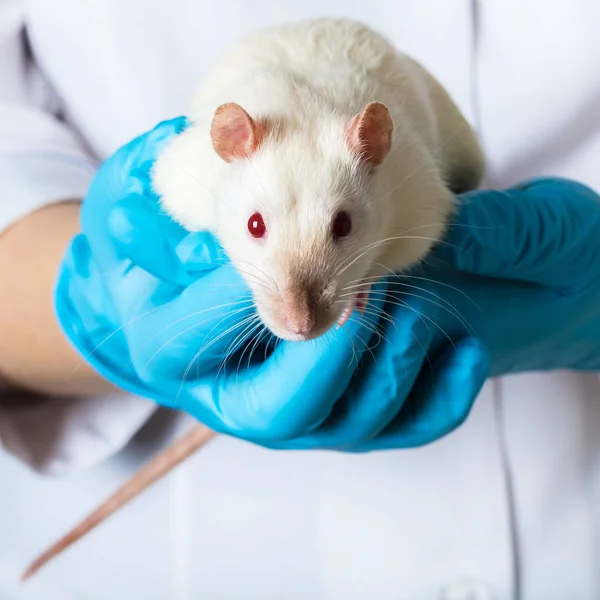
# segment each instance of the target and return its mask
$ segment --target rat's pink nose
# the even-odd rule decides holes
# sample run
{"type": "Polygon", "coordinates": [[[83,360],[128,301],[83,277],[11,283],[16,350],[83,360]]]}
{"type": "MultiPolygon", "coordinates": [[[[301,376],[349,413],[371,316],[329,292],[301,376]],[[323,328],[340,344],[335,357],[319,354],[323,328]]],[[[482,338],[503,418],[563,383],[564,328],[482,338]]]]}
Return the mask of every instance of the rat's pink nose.
{"type": "Polygon", "coordinates": [[[315,327],[316,323],[316,319],[314,315],[307,311],[291,311],[287,313],[285,320],[286,326],[291,333],[299,335],[307,335],[311,333],[315,327]]]}

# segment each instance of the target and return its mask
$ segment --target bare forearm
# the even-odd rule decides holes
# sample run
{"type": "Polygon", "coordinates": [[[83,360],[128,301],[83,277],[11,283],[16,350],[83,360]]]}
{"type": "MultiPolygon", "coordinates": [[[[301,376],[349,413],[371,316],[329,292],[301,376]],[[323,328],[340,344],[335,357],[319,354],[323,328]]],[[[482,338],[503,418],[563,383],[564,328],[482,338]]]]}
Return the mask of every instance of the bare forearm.
{"type": "Polygon", "coordinates": [[[8,382],[10,386],[48,394],[73,395],[93,395],[106,393],[114,387],[83,362],[64,337],[55,319],[52,302],[52,293],[58,268],[68,243],[79,230],[79,202],[70,202],[49,206],[26,217],[0,236],[0,381],[8,382]]]}

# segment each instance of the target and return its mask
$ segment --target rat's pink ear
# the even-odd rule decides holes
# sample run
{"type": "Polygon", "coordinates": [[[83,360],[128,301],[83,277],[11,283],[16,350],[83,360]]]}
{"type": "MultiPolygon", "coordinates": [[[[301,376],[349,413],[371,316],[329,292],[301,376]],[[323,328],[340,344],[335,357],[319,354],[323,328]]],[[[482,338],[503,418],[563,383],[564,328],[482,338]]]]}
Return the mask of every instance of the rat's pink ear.
{"type": "Polygon", "coordinates": [[[351,150],[360,156],[363,161],[372,166],[377,166],[385,160],[391,148],[393,128],[393,123],[390,113],[384,104],[377,102],[371,102],[358,114],[351,119],[347,127],[346,138],[351,150]]]}
{"type": "Polygon", "coordinates": [[[227,103],[218,107],[214,115],[210,133],[214,149],[219,156],[227,162],[237,158],[248,158],[258,147],[262,139],[262,130],[259,124],[239,105],[235,103],[227,103]]]}

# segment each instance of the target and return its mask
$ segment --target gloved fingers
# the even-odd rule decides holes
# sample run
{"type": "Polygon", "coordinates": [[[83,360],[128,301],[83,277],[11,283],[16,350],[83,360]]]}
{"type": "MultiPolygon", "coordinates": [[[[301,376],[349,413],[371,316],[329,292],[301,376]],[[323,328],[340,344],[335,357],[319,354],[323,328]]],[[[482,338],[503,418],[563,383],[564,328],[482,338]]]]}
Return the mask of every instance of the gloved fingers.
{"type": "Polygon", "coordinates": [[[506,191],[476,191],[462,195],[457,215],[452,224],[447,238],[436,250],[435,254],[459,270],[490,277],[517,280],[549,287],[566,294],[585,286],[592,274],[597,272],[600,265],[600,198],[591,189],[572,181],[560,179],[540,179],[506,191]]]}
{"type": "Polygon", "coordinates": [[[319,448],[342,449],[363,444],[380,433],[400,411],[403,404],[410,392],[426,358],[427,349],[434,333],[435,313],[425,318],[425,313],[433,313],[421,297],[402,294],[403,305],[399,304],[400,297],[396,296],[396,302],[387,304],[384,310],[386,320],[380,320],[381,331],[374,336],[371,347],[363,356],[359,369],[344,395],[336,404],[327,420],[314,431],[292,441],[287,445],[298,449],[319,448]]]}
{"type": "Polygon", "coordinates": [[[80,216],[82,230],[89,240],[97,261],[101,266],[111,264],[115,252],[111,240],[107,238],[105,228],[110,213],[115,203],[133,195],[142,197],[146,200],[145,209],[158,217],[162,216],[163,220],[171,220],[165,215],[160,215],[158,199],[151,186],[150,170],[157,155],[171,137],[181,132],[186,126],[186,118],[180,117],[159,124],[152,130],[141,135],[123,146],[102,164],[95,175],[81,207],[80,216]]]}
{"type": "MultiPolygon", "coordinates": [[[[115,311],[111,298],[107,296],[102,281],[95,277],[91,250],[86,236],[79,234],[74,237],[66,251],[57,276],[54,297],[54,308],[58,322],[67,338],[71,341],[82,357],[81,365],[86,361],[97,367],[98,363],[108,362],[119,353],[116,349],[122,341],[119,337],[120,329],[114,325],[115,311]],[[106,354],[108,359],[102,358],[106,354]]],[[[100,372],[105,374],[106,368],[100,372]]],[[[108,377],[110,381],[116,377],[108,377]]]]}
{"type": "MultiPolygon", "coordinates": [[[[176,252],[179,260],[184,266],[186,271],[194,280],[211,270],[227,264],[231,261],[216,238],[208,232],[202,231],[189,233],[181,239],[176,248],[176,252]]],[[[236,278],[241,281],[240,277],[236,278]]]]}
{"type": "Polygon", "coordinates": [[[162,281],[179,286],[188,285],[192,279],[182,263],[177,251],[177,245],[188,235],[181,227],[166,217],[161,216],[148,208],[148,199],[140,195],[130,195],[115,204],[109,212],[107,226],[109,235],[113,243],[119,260],[124,261],[123,270],[129,270],[132,263],[162,281]]]}
{"type": "MultiPolygon", "coordinates": [[[[316,427],[328,417],[335,403],[345,391],[360,359],[369,343],[385,299],[375,296],[369,303],[368,312],[360,319],[350,319],[342,329],[333,329],[319,338],[305,342],[281,342],[266,361],[239,370],[227,371],[217,380],[205,378],[186,388],[179,401],[181,408],[205,421],[212,414],[217,414],[225,429],[233,435],[261,443],[295,438],[316,427]]],[[[372,286],[376,291],[385,289],[385,281],[372,286]]]]}
{"type": "MultiPolygon", "coordinates": [[[[255,314],[252,297],[244,281],[230,263],[208,271],[185,289],[168,286],[140,268],[128,268],[122,273],[107,273],[102,279],[89,275],[95,271],[94,257],[86,236],[80,234],[72,242],[67,251],[54,303],[80,307],[72,315],[96,342],[84,353],[105,354],[117,343],[127,344],[129,363],[120,365],[122,369],[132,370],[147,382],[180,378],[185,374],[191,378],[218,367],[229,351],[235,349],[235,342],[242,329],[237,325],[247,323],[255,314]]],[[[202,249],[185,259],[196,269],[193,262],[202,263],[202,249]]]]}
{"type": "Polygon", "coordinates": [[[483,344],[475,338],[463,338],[453,346],[447,347],[432,364],[433,372],[425,365],[409,397],[397,417],[376,437],[362,445],[355,448],[356,452],[398,448],[410,448],[430,443],[446,435],[457,428],[464,422],[488,376],[489,370],[489,358],[487,350],[483,344]]]}
{"type": "Polygon", "coordinates": [[[116,203],[109,213],[108,222],[108,231],[119,260],[126,261],[122,269],[130,270],[129,261],[165,283],[170,283],[176,286],[186,286],[206,272],[228,262],[228,259],[218,241],[209,232],[197,232],[189,233],[166,215],[158,213],[149,207],[147,198],[139,195],[131,195],[116,203]]]}
{"type": "Polygon", "coordinates": [[[174,136],[183,132],[188,125],[187,119],[182,116],[160,122],[152,129],[135,138],[123,146],[107,161],[116,167],[124,185],[129,188],[129,193],[140,193],[148,190],[149,178],[149,170],[161,151],[174,136]],[[131,181],[131,176],[138,180],[137,184],[131,181]]]}
{"type": "MultiPolygon", "coordinates": [[[[165,322],[159,318],[160,312],[166,308],[160,305],[141,313],[128,321],[122,322],[115,315],[114,298],[107,296],[103,281],[90,273],[95,268],[90,264],[92,256],[86,236],[78,234],[70,245],[58,275],[55,296],[55,309],[58,321],[66,336],[70,340],[81,356],[81,364],[88,362],[97,371],[124,391],[151,399],[162,405],[176,408],[176,395],[171,387],[153,384],[152,377],[147,378],[150,382],[141,380],[139,373],[146,367],[162,385],[166,378],[162,375],[167,369],[160,365],[161,369],[153,370],[150,352],[156,352],[156,346],[146,349],[153,341],[152,332],[166,333],[165,322]],[[130,331],[138,327],[148,335],[137,338],[130,331]],[[147,323],[150,318],[155,318],[155,322],[147,323]]],[[[131,285],[125,276],[120,283],[119,290],[129,301],[137,299],[140,288],[134,281],[131,285]]],[[[152,279],[146,273],[139,271],[132,274],[152,279]]],[[[165,344],[166,351],[171,349],[165,344]]],[[[161,358],[161,351],[156,354],[161,358]]]]}
{"type": "Polygon", "coordinates": [[[120,147],[112,156],[102,163],[92,183],[91,190],[108,198],[119,199],[131,194],[147,195],[151,193],[150,170],[154,161],[170,139],[184,130],[187,126],[187,121],[185,117],[178,117],[173,119],[164,121],[120,147]]]}

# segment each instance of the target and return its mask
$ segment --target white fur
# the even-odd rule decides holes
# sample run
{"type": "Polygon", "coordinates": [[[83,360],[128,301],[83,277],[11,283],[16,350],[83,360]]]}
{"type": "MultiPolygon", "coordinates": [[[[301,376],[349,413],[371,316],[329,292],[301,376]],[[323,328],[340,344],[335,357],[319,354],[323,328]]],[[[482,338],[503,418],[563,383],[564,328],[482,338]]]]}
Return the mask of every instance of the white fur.
{"type": "MultiPolygon", "coordinates": [[[[473,132],[443,88],[415,61],[393,48],[383,37],[360,23],[343,19],[319,19],[265,29],[241,41],[215,65],[201,85],[190,112],[191,126],[168,145],[155,164],[153,182],[167,212],[189,230],[210,230],[217,236],[253,291],[261,317],[272,330],[283,337],[287,335],[281,325],[281,296],[292,284],[295,271],[303,266],[334,286],[336,296],[349,283],[368,275],[385,273],[375,262],[395,271],[404,269],[422,259],[443,232],[453,208],[453,196],[446,185],[454,183],[476,188],[483,170],[483,159],[473,132]],[[255,120],[265,116],[281,125],[281,136],[266,140],[252,158],[226,163],[213,150],[209,133],[215,109],[224,102],[238,102],[255,120]],[[351,154],[344,135],[347,122],[371,101],[383,102],[389,109],[395,124],[391,153],[372,175],[351,154]],[[332,217],[341,207],[350,212],[355,227],[346,242],[333,244],[329,229],[332,217]],[[248,217],[257,210],[263,214],[269,232],[264,240],[252,239],[247,230],[248,217]],[[374,247],[341,274],[337,273],[351,256],[370,245],[374,247]],[[398,236],[382,246],[373,243],[398,236]]],[[[328,318],[333,323],[344,306],[337,301],[328,318]]]]}

